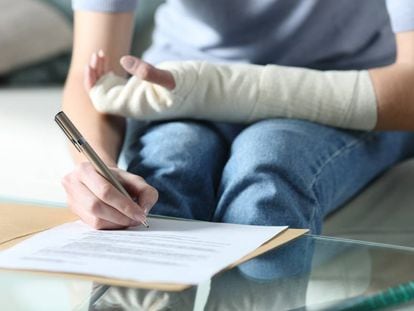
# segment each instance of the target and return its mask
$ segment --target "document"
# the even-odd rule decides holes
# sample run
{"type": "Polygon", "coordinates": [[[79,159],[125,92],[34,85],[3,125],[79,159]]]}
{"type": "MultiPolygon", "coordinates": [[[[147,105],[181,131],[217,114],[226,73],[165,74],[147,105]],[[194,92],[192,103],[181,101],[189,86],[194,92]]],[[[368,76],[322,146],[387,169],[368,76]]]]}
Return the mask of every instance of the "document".
{"type": "Polygon", "coordinates": [[[215,274],[251,252],[287,228],[280,226],[255,226],[179,220],[160,218],[149,218],[150,228],[136,227],[123,230],[94,230],[79,221],[64,224],[36,235],[7,250],[0,252],[0,268],[48,271],[100,276],[131,281],[184,284],[197,284],[210,278],[215,274]]]}

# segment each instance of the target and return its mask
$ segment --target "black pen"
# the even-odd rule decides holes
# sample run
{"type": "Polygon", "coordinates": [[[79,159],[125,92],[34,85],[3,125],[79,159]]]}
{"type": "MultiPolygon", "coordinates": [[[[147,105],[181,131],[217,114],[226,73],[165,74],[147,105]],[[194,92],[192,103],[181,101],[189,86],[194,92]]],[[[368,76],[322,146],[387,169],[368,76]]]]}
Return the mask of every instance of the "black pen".
{"type": "MultiPolygon", "coordinates": [[[[128,198],[132,200],[131,196],[129,194],[122,185],[116,178],[107,166],[103,161],[84,138],[78,130],[63,111],[61,111],[55,115],[55,121],[60,127],[79,152],[82,152],[94,167],[98,173],[99,173],[113,185],[114,187],[128,198]]],[[[149,227],[148,223],[144,220],[142,223],[145,227],[149,227]]]]}

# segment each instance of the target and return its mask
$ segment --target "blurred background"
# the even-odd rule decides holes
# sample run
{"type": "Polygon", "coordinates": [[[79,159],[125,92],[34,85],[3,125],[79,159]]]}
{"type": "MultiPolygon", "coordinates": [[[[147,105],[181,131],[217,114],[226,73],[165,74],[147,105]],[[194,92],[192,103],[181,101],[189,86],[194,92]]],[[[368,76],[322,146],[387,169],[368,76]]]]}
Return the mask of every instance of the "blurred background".
{"type": "MultiPolygon", "coordinates": [[[[0,201],[33,203],[58,207],[66,206],[65,194],[60,182],[63,176],[72,170],[73,166],[67,150],[67,139],[52,119],[60,109],[62,90],[69,66],[71,55],[73,14],[70,0],[0,0],[0,201]]],[[[324,234],[333,236],[414,247],[412,220],[414,216],[414,198],[412,189],[414,172],[414,160],[409,160],[390,170],[325,222],[324,234]]],[[[140,0],[136,15],[135,31],[132,54],[140,55],[150,43],[153,26],[153,13],[162,0],[140,0]]],[[[311,277],[315,289],[310,289],[308,299],[316,299],[328,294],[333,297],[341,297],[351,289],[346,283],[334,287],[321,276],[330,274],[322,273],[311,277]]],[[[343,269],[332,270],[345,276],[357,266],[356,273],[370,271],[364,265],[364,258],[356,258],[342,264],[343,269]]],[[[360,286],[364,290],[369,284],[370,280],[368,277],[360,286]]]]}
{"type": "MultiPolygon", "coordinates": [[[[72,170],[73,166],[67,150],[67,140],[54,121],[54,116],[61,108],[62,90],[66,77],[71,59],[73,15],[70,0],[0,0],[0,176],[0,200],[46,204],[53,206],[65,206],[65,194],[60,182],[63,176],[72,170]]],[[[131,54],[140,55],[150,43],[153,26],[153,15],[156,8],[163,0],[140,0],[136,15],[135,33],[131,54]]]]}
{"type": "MultiPolygon", "coordinates": [[[[72,170],[73,166],[67,150],[67,139],[53,120],[56,113],[60,110],[62,89],[68,69],[71,56],[73,13],[70,0],[0,0],[0,200],[35,202],[56,206],[65,206],[66,197],[60,182],[63,176],[72,170]]],[[[414,172],[414,158],[401,164],[390,170],[374,182],[364,191],[326,221],[324,234],[410,246],[414,245],[412,223],[414,215],[412,188],[414,172]]],[[[135,31],[132,54],[139,55],[150,45],[154,11],[163,0],[139,0],[136,16],[135,31]]]]}
{"type": "MultiPolygon", "coordinates": [[[[71,6],[71,0],[0,0],[0,86],[25,86],[60,85],[64,83],[68,69],[71,55],[73,14],[71,6]]],[[[140,55],[150,42],[153,23],[153,12],[163,0],[141,0],[137,9],[134,41],[132,54],[140,55]]]]}

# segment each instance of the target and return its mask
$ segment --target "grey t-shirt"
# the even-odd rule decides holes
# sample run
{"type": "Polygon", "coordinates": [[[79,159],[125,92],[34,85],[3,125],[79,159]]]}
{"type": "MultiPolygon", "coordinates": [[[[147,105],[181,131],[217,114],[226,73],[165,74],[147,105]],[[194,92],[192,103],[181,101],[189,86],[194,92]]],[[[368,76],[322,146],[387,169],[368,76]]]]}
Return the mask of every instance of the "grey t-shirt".
{"type": "MultiPolygon", "coordinates": [[[[414,30],[414,1],[409,0],[187,0],[169,0],[158,9],[156,16],[156,25],[153,37],[153,44],[143,57],[153,63],[170,60],[200,59],[218,62],[244,62],[260,64],[270,63],[321,69],[362,69],[385,65],[393,62],[395,58],[395,43],[394,32],[414,30]]],[[[111,12],[130,11],[135,9],[137,0],[73,0],[74,10],[90,10],[111,12]]]]}

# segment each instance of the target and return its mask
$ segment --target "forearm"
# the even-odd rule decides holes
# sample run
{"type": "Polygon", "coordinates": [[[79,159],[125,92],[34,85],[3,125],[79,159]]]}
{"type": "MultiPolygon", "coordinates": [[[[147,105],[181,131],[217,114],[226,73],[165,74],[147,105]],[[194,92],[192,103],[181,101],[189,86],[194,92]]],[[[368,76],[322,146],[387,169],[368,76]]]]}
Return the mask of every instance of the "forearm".
{"type": "MultiPolygon", "coordinates": [[[[112,117],[98,113],[93,107],[87,93],[92,81],[92,67],[96,70],[93,78],[107,70],[111,70],[122,76],[126,75],[119,63],[119,57],[129,53],[134,21],[132,7],[127,7],[132,11],[119,13],[114,12],[116,8],[124,10],[126,1],[107,1],[103,4],[98,1],[82,1],[77,1],[74,22],[74,40],[71,64],[63,95],[63,108],[103,160],[110,166],[116,166],[125,128],[125,119],[112,117]],[[80,11],[89,4],[98,11],[80,11]],[[110,13],[98,12],[103,7],[113,9],[110,13]],[[103,59],[108,66],[97,66],[103,59]]],[[[79,164],[72,172],[63,177],[62,183],[66,191],[68,205],[71,210],[79,215],[81,219],[96,229],[118,229],[137,225],[145,221],[146,214],[158,199],[157,191],[145,183],[140,177],[115,168],[110,168],[113,174],[125,186],[131,197],[137,198],[137,203],[121,193],[96,171],[89,162],[79,164]]],[[[84,158],[71,147],[73,157],[77,163],[84,161],[84,158]]],[[[135,4],[133,0],[129,3],[135,4]]]]}
{"type": "MultiPolygon", "coordinates": [[[[119,63],[119,58],[129,52],[133,26],[133,13],[105,13],[81,11],[76,11],[74,21],[74,43],[71,64],[64,91],[63,100],[63,108],[85,137],[107,164],[116,165],[124,134],[125,122],[123,118],[104,115],[95,110],[84,87],[84,73],[92,54],[100,50],[104,51],[110,69],[120,75],[126,75],[119,63]]],[[[71,146],[71,153],[76,163],[85,159],[71,146]]]]}
{"type": "MultiPolygon", "coordinates": [[[[123,138],[125,126],[125,122],[123,118],[101,114],[97,112],[91,103],[88,95],[85,91],[82,82],[83,78],[74,74],[68,76],[63,95],[63,109],[77,126],[81,132],[96,151],[108,165],[116,165],[123,138]]],[[[82,154],[80,153],[70,143],[70,152],[75,162],[78,163],[86,160],[82,154]]]]}
{"type": "Polygon", "coordinates": [[[104,76],[90,92],[94,105],[99,111],[147,120],[167,119],[184,117],[226,122],[249,123],[268,118],[286,118],[303,119],[327,125],[351,129],[372,130],[377,122],[377,110],[374,90],[367,71],[322,71],[273,65],[263,66],[244,64],[212,64],[205,62],[190,61],[188,62],[174,62],[161,64],[162,68],[172,72],[176,83],[175,89],[171,91],[165,88],[134,77],[127,81],[113,75],[104,76]]]}
{"type": "Polygon", "coordinates": [[[370,70],[370,74],[376,93],[378,109],[378,119],[376,127],[377,130],[405,130],[414,131],[414,64],[404,63],[397,63],[387,67],[370,70]]]}
{"type": "Polygon", "coordinates": [[[397,56],[395,64],[385,67],[370,70],[370,75],[374,86],[377,99],[378,111],[378,120],[376,129],[381,130],[414,130],[414,31],[408,31],[406,32],[401,32],[396,35],[397,51],[397,56]]]}

